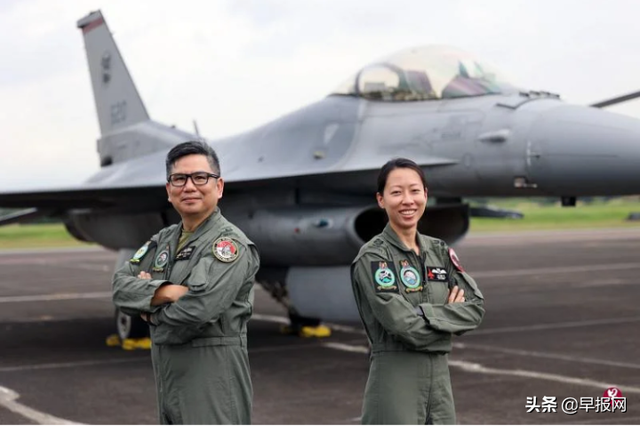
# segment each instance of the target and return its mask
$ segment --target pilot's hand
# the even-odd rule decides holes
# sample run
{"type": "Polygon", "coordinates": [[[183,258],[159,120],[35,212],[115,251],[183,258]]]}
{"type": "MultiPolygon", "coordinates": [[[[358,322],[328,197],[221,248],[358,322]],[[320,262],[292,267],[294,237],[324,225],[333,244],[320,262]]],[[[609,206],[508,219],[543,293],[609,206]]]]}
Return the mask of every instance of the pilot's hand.
{"type": "Polygon", "coordinates": [[[152,279],[151,274],[145,271],[141,271],[138,275],[138,278],[143,279],[152,279]]]}
{"type": "Polygon", "coordinates": [[[448,297],[448,303],[458,303],[463,302],[465,301],[464,294],[464,290],[459,288],[456,284],[451,290],[448,297]]]}

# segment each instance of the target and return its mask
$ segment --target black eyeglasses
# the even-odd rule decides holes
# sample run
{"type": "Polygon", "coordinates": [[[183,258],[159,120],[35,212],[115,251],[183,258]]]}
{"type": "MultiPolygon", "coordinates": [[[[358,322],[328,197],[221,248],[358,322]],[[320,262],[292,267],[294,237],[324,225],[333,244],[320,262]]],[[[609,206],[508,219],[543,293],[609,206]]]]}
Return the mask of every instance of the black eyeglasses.
{"type": "Polygon", "coordinates": [[[219,175],[211,173],[205,172],[197,172],[189,174],[177,173],[169,175],[167,180],[172,186],[177,187],[184,187],[190,177],[194,185],[199,186],[206,185],[210,177],[216,179],[220,177],[219,175]]]}

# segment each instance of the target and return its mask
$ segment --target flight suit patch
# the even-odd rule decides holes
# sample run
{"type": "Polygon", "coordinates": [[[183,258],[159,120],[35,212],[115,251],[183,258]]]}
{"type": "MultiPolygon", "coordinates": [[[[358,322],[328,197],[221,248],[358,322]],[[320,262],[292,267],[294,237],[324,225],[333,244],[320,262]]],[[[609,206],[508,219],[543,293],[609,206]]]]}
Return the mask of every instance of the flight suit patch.
{"type": "Polygon", "coordinates": [[[398,288],[396,284],[396,277],[394,265],[383,261],[371,262],[371,268],[374,281],[376,285],[376,292],[380,293],[391,292],[398,293],[398,288]]]}
{"type": "Polygon", "coordinates": [[[213,247],[213,253],[216,258],[221,261],[227,263],[235,261],[239,255],[239,251],[237,246],[234,241],[230,238],[226,237],[221,237],[214,242],[213,247]]]}
{"type": "Polygon", "coordinates": [[[449,248],[448,253],[451,260],[451,261],[457,270],[461,272],[465,272],[456,253],[455,252],[452,248],[449,248]]]}
{"type": "Polygon", "coordinates": [[[429,281],[442,282],[447,282],[448,280],[448,275],[446,270],[442,267],[433,267],[427,266],[427,276],[429,280],[429,281]]]}
{"type": "Polygon", "coordinates": [[[167,247],[166,249],[159,253],[155,259],[153,268],[151,269],[155,272],[163,272],[164,268],[167,264],[169,259],[169,248],[167,247]]]}
{"type": "Polygon", "coordinates": [[[421,282],[420,275],[418,271],[410,265],[408,260],[401,260],[400,263],[400,276],[401,280],[405,287],[405,291],[408,293],[422,291],[423,287],[422,288],[421,282]]]}
{"type": "Polygon", "coordinates": [[[155,246],[156,243],[152,241],[147,241],[143,246],[138,249],[138,250],[130,260],[129,262],[133,264],[138,264],[142,261],[149,250],[149,248],[155,246]]]}
{"type": "Polygon", "coordinates": [[[190,259],[190,258],[193,253],[195,249],[195,246],[190,246],[183,248],[176,256],[175,260],[177,261],[190,259]]]}

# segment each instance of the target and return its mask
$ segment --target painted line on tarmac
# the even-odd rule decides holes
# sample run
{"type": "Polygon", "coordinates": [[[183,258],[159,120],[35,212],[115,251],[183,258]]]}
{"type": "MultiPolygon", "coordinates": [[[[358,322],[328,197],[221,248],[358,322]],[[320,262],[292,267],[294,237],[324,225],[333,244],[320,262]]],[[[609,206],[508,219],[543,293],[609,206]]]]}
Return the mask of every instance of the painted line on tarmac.
{"type": "Polygon", "coordinates": [[[556,267],[533,268],[527,269],[501,270],[485,271],[469,272],[473,278],[490,278],[519,276],[530,275],[537,275],[560,274],[572,273],[593,272],[615,270],[625,270],[640,269],[640,263],[636,262],[630,263],[605,264],[597,265],[583,265],[556,267]]]}
{"type": "Polygon", "coordinates": [[[51,369],[73,368],[90,366],[103,365],[119,364],[143,361],[149,361],[149,359],[146,355],[145,357],[137,357],[121,359],[92,360],[60,363],[33,364],[29,365],[23,365],[0,367],[0,373],[28,371],[51,369]]]}
{"type": "Polygon", "coordinates": [[[480,335],[486,335],[507,333],[533,331],[583,327],[592,326],[618,324],[640,322],[640,316],[635,317],[611,318],[596,320],[574,321],[545,324],[539,324],[527,326],[504,327],[488,328],[473,331],[473,336],[480,335]]]}
{"type": "Polygon", "coordinates": [[[486,367],[480,364],[466,361],[449,360],[449,365],[459,368],[465,371],[483,374],[512,376],[552,381],[567,384],[592,387],[602,390],[615,386],[621,389],[624,389],[625,393],[633,393],[640,394],[640,387],[636,387],[608,382],[603,382],[592,380],[541,372],[522,370],[509,370],[486,367]]]}
{"type": "Polygon", "coordinates": [[[111,292],[89,292],[87,293],[70,293],[48,294],[41,295],[19,296],[10,296],[0,297],[0,303],[15,303],[30,302],[53,301],[69,300],[92,299],[104,299],[113,297],[111,292]]]}
{"type": "Polygon", "coordinates": [[[633,369],[640,369],[640,364],[612,361],[594,358],[578,357],[567,355],[552,353],[505,348],[495,347],[491,346],[463,343],[454,343],[453,346],[460,349],[468,349],[507,354],[540,358],[552,359],[556,360],[601,365],[612,367],[628,368],[633,369]]]}
{"type": "Polygon", "coordinates": [[[6,387],[0,386],[0,406],[4,407],[10,411],[35,422],[39,424],[70,425],[79,425],[83,423],[72,422],[72,421],[56,417],[52,415],[41,412],[26,406],[18,402],[20,395],[16,392],[6,387]]]}
{"type": "MultiPolygon", "coordinates": [[[[449,365],[463,370],[469,372],[484,374],[512,376],[529,378],[552,381],[568,384],[593,387],[600,389],[606,389],[610,387],[615,386],[625,390],[625,393],[640,393],[640,387],[635,387],[612,383],[601,382],[592,380],[554,374],[523,370],[513,370],[499,369],[486,367],[478,363],[454,360],[449,360],[449,365]]],[[[365,346],[341,344],[329,343],[325,343],[323,346],[333,349],[351,352],[364,353],[368,353],[369,348],[365,346]]]]}

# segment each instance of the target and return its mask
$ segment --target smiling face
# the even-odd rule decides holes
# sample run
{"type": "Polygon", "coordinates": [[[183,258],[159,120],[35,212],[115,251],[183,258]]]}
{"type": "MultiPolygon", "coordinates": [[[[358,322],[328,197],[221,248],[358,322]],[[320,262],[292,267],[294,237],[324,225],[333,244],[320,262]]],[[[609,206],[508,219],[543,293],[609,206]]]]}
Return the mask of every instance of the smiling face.
{"type": "MultiPolygon", "coordinates": [[[[222,197],[224,184],[223,179],[210,177],[206,184],[200,186],[196,186],[190,177],[184,186],[180,187],[176,187],[167,182],[166,188],[170,201],[183,220],[188,219],[202,219],[207,217],[215,211],[219,200],[222,197]]],[[[188,174],[199,172],[216,173],[211,167],[206,156],[198,154],[191,154],[180,158],[174,162],[171,170],[171,174],[181,173],[188,174]]]]}
{"type": "Polygon", "coordinates": [[[422,180],[416,171],[409,168],[396,168],[388,174],[385,186],[382,194],[378,193],[376,194],[379,206],[385,210],[394,229],[405,229],[416,228],[419,220],[422,216],[425,210],[427,202],[427,194],[422,180]]]}

